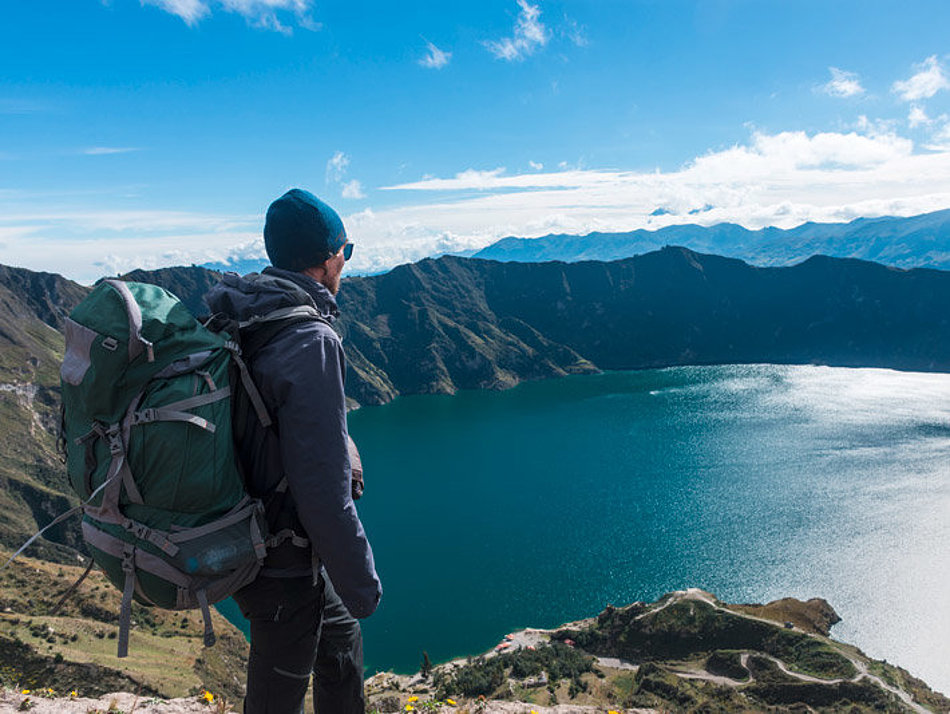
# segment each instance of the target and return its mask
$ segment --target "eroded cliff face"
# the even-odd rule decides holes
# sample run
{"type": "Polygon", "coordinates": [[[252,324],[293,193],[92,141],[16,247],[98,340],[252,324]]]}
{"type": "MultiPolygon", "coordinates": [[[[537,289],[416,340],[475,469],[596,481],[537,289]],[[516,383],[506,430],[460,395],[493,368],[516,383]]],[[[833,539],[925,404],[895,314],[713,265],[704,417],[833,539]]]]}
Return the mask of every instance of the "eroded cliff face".
{"type": "Polygon", "coordinates": [[[736,611],[778,622],[789,622],[804,631],[829,637],[831,627],[841,621],[840,617],[826,600],[819,598],[813,598],[803,602],[794,598],[784,598],[763,605],[755,604],[744,604],[730,606],[736,611]]]}

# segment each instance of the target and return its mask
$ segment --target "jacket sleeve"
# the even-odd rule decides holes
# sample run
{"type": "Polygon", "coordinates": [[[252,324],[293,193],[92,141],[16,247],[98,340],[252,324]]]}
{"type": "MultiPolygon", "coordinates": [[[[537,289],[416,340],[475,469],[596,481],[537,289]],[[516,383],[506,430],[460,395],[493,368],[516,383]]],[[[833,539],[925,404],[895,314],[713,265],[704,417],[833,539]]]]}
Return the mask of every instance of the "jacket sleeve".
{"type": "Polygon", "coordinates": [[[352,616],[363,619],[374,612],[381,596],[381,587],[375,568],[372,551],[352,499],[344,386],[344,354],[339,338],[327,327],[309,324],[293,327],[269,345],[280,351],[280,373],[275,378],[280,448],[285,475],[302,524],[335,589],[352,616]]]}

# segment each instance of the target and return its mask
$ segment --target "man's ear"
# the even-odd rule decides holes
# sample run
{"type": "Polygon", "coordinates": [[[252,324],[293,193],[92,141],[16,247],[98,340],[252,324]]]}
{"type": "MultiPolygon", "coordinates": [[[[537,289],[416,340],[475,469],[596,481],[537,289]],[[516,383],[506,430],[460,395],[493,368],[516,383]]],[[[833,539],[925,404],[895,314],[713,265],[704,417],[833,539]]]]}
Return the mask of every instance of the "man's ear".
{"type": "Polygon", "coordinates": [[[323,261],[322,263],[309,267],[300,272],[312,278],[318,282],[322,282],[322,279],[326,276],[327,270],[326,265],[326,261],[323,261]]]}

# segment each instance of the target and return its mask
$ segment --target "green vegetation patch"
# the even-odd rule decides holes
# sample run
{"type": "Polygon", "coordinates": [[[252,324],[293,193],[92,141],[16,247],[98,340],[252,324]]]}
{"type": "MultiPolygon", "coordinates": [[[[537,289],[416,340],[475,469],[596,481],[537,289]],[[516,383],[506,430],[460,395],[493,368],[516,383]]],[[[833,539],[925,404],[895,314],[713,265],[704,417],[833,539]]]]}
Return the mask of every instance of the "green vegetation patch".
{"type": "Polygon", "coordinates": [[[737,651],[717,650],[710,655],[706,661],[705,668],[710,674],[726,677],[735,680],[746,680],[749,676],[749,671],[741,664],[741,653],[737,651]]]}
{"type": "Polygon", "coordinates": [[[907,708],[895,697],[874,684],[862,680],[857,682],[843,682],[831,685],[803,682],[799,681],[780,684],[755,684],[743,690],[747,695],[768,705],[780,706],[798,703],[814,708],[829,708],[850,711],[868,711],[894,713],[906,712],[907,708]]]}
{"type": "Polygon", "coordinates": [[[523,680],[545,674],[550,687],[562,680],[570,680],[571,690],[586,691],[587,685],[582,679],[582,675],[593,671],[594,658],[564,644],[557,643],[538,647],[534,650],[522,649],[488,657],[479,657],[448,674],[441,670],[433,678],[440,699],[457,695],[476,697],[480,695],[490,696],[510,678],[523,680]]]}
{"type": "Polygon", "coordinates": [[[644,617],[643,607],[609,609],[600,614],[591,628],[582,630],[563,630],[557,633],[556,639],[573,639],[580,648],[593,653],[642,662],[685,659],[716,650],[739,650],[764,652],[782,660],[790,669],[816,677],[830,679],[855,677],[856,670],[849,660],[823,640],[803,633],[784,629],[780,626],[730,613],[700,600],[681,600],[644,617]]]}

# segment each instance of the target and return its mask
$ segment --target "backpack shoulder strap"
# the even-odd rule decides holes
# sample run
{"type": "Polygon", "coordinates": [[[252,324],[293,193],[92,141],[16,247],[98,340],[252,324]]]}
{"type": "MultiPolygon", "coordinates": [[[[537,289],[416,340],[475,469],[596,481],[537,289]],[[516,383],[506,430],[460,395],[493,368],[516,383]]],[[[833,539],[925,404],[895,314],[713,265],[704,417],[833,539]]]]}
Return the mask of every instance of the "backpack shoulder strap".
{"type": "Polygon", "coordinates": [[[294,324],[312,322],[322,322],[330,326],[330,322],[313,306],[301,305],[276,310],[233,325],[236,329],[238,342],[231,346],[239,348],[233,350],[234,360],[238,368],[247,400],[237,398],[234,403],[236,411],[232,418],[237,433],[243,436],[245,432],[248,407],[253,407],[262,425],[266,428],[272,427],[273,421],[268,413],[258,390],[251,377],[247,363],[253,359],[254,355],[286,327],[294,324]]]}
{"type": "Polygon", "coordinates": [[[238,323],[240,334],[241,351],[246,361],[252,359],[254,354],[268,343],[280,332],[285,328],[293,324],[312,322],[321,322],[329,326],[331,322],[315,308],[307,305],[300,305],[287,308],[282,308],[260,316],[255,316],[246,321],[238,323]]]}

